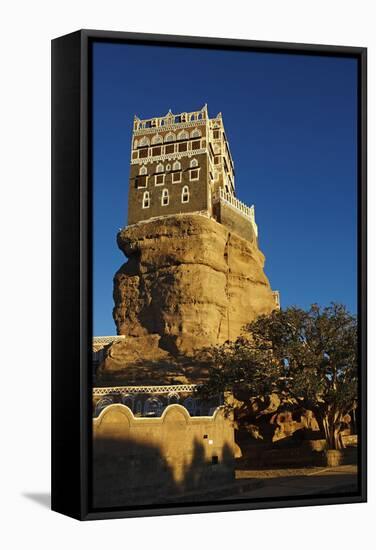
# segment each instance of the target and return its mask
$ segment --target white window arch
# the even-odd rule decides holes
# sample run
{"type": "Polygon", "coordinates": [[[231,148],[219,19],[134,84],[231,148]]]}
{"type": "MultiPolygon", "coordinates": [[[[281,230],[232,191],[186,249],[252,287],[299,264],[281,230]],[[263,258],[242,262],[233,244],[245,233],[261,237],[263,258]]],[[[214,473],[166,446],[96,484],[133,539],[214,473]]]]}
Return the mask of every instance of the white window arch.
{"type": "Polygon", "coordinates": [[[177,159],[173,164],[173,168],[174,172],[176,170],[180,170],[181,168],[181,164],[177,159]]]}
{"type": "Polygon", "coordinates": [[[163,173],[164,171],[164,167],[162,163],[159,163],[156,168],[156,172],[159,173],[163,173]]]}
{"type": "Polygon", "coordinates": [[[167,206],[169,203],[169,193],[167,188],[163,189],[161,199],[161,205],[163,206],[167,206]]]}
{"type": "Polygon", "coordinates": [[[95,411],[95,416],[98,416],[103,409],[110,405],[114,402],[112,398],[110,397],[104,397],[96,404],[95,411]]]}
{"type": "Polygon", "coordinates": [[[143,193],[142,208],[149,208],[150,206],[150,195],[149,191],[146,191],[143,193]]]}
{"type": "Polygon", "coordinates": [[[170,392],[168,395],[168,404],[171,405],[169,404],[179,403],[180,399],[180,397],[178,393],[176,392],[170,392]]]}
{"type": "Polygon", "coordinates": [[[176,137],[174,133],[170,132],[165,136],[164,141],[166,143],[176,141],[176,137]]]}
{"type": "Polygon", "coordinates": [[[177,139],[180,140],[189,139],[189,135],[187,131],[185,130],[183,130],[178,134],[177,139]]]}
{"type": "Polygon", "coordinates": [[[190,162],[190,168],[194,168],[198,167],[199,163],[198,163],[197,159],[193,158],[190,162]]]}
{"type": "Polygon", "coordinates": [[[139,175],[147,175],[147,167],[144,165],[143,164],[140,168],[139,173],[139,175]]]}
{"type": "Polygon", "coordinates": [[[197,128],[195,128],[191,133],[191,137],[194,138],[201,137],[201,131],[197,128]]]}
{"type": "Polygon", "coordinates": [[[145,135],[139,142],[139,147],[148,146],[150,145],[150,141],[145,135]]]}
{"type": "Polygon", "coordinates": [[[138,145],[138,141],[136,138],[133,143],[133,149],[137,149],[138,145]]]}
{"type": "Polygon", "coordinates": [[[157,144],[163,143],[163,139],[161,135],[157,134],[153,136],[151,141],[152,145],[157,144]]]}
{"type": "Polygon", "coordinates": [[[182,191],[181,198],[181,202],[184,203],[188,203],[189,201],[190,196],[189,193],[189,187],[187,186],[183,186],[182,191]]]}
{"type": "Polygon", "coordinates": [[[127,394],[128,395],[123,395],[121,401],[122,399],[122,404],[123,404],[131,409],[133,413],[134,405],[134,396],[127,394]]]}

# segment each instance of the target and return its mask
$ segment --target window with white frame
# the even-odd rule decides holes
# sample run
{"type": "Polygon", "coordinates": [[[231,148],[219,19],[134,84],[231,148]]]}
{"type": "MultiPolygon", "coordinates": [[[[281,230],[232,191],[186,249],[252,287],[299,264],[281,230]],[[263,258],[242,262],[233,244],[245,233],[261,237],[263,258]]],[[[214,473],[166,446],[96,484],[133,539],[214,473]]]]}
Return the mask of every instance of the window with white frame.
{"type": "Polygon", "coordinates": [[[147,191],[146,190],[143,194],[142,207],[143,209],[151,207],[150,206],[150,193],[147,191]]]}
{"type": "Polygon", "coordinates": [[[182,140],[189,139],[189,135],[187,131],[186,130],[182,130],[181,133],[180,131],[177,137],[178,140],[182,140]]]}
{"type": "Polygon", "coordinates": [[[201,135],[202,135],[200,130],[196,128],[191,132],[191,138],[194,138],[201,137],[201,135]]]}
{"type": "Polygon", "coordinates": [[[173,183],[180,183],[182,180],[181,163],[177,160],[173,163],[172,182],[173,183]]]}
{"type": "Polygon", "coordinates": [[[157,144],[163,143],[163,139],[161,135],[157,134],[153,136],[151,141],[152,145],[157,144]]]}
{"type": "Polygon", "coordinates": [[[148,176],[147,173],[147,167],[144,165],[142,165],[139,170],[139,174],[138,175],[135,179],[136,179],[136,188],[138,189],[147,187],[148,176]]]}
{"type": "Polygon", "coordinates": [[[190,181],[195,181],[199,180],[199,169],[191,169],[190,172],[190,181]]]}
{"type": "Polygon", "coordinates": [[[174,133],[171,132],[169,133],[165,136],[164,141],[165,143],[172,142],[176,140],[176,137],[174,133]]]}
{"type": "Polygon", "coordinates": [[[167,189],[163,189],[161,199],[161,205],[163,206],[167,206],[169,203],[169,193],[167,189]]]}
{"type": "Polygon", "coordinates": [[[155,177],[155,185],[164,185],[165,179],[165,175],[164,173],[162,174],[156,174],[155,177]]]}
{"type": "Polygon", "coordinates": [[[181,171],[177,171],[172,173],[172,183],[180,183],[182,180],[182,173],[181,171]]]}
{"type": "Polygon", "coordinates": [[[183,186],[182,191],[181,198],[181,202],[184,203],[188,203],[189,201],[189,187],[187,186],[183,186]]]}
{"type": "Polygon", "coordinates": [[[163,185],[165,180],[164,167],[162,163],[160,163],[157,165],[156,172],[157,172],[155,176],[155,185],[163,185]]]}
{"type": "Polygon", "coordinates": [[[190,181],[195,181],[199,180],[199,164],[197,160],[195,158],[190,161],[190,165],[189,176],[190,181]]]}
{"type": "Polygon", "coordinates": [[[145,135],[139,142],[139,147],[143,147],[148,146],[150,145],[150,141],[145,135]]]}

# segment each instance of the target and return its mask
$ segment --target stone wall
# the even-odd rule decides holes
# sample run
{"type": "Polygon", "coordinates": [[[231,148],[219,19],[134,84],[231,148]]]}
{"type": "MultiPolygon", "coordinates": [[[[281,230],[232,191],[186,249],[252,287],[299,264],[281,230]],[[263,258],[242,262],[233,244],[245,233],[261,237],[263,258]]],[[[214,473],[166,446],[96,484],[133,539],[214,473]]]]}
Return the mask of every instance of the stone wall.
{"type": "Polygon", "coordinates": [[[200,417],[192,418],[182,405],[173,404],[168,407],[160,418],[135,418],[129,408],[116,403],[103,410],[99,417],[93,420],[93,481],[94,507],[122,506],[166,502],[184,494],[189,501],[189,492],[205,494],[205,491],[234,479],[234,458],[239,455],[239,450],[234,441],[234,432],[231,421],[225,417],[222,409],[217,409],[213,417],[200,417]]]}

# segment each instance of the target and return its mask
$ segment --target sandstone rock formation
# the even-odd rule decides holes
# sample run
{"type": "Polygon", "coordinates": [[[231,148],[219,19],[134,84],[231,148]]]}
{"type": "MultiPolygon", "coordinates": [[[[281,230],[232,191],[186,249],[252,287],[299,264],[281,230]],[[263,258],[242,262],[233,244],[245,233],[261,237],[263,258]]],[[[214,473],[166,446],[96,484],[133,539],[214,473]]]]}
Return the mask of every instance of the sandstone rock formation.
{"type": "Polygon", "coordinates": [[[268,280],[263,271],[264,257],[255,243],[250,243],[214,220],[198,214],[186,214],[156,219],[126,227],[118,235],[118,245],[128,259],[116,274],[114,281],[114,297],[115,305],[113,313],[118,333],[128,337],[112,346],[102,367],[107,373],[121,370],[126,366],[154,362],[170,362],[182,357],[187,358],[203,347],[219,344],[234,339],[241,334],[244,326],[260,314],[268,313],[276,307],[273,295],[268,280]]]}

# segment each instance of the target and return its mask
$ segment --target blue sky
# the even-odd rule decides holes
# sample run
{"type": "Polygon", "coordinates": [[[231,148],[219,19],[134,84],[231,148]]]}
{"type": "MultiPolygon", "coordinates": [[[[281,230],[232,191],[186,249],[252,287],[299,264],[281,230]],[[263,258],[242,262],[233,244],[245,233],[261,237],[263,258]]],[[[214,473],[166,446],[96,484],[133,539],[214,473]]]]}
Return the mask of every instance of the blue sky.
{"type": "Polygon", "coordinates": [[[273,288],[280,290],[282,307],[297,305],[304,308],[315,302],[326,305],[333,301],[343,302],[351,311],[356,312],[357,274],[356,256],[357,208],[357,67],[355,59],[317,56],[244,52],[103,43],[93,45],[93,144],[94,212],[94,335],[116,334],[112,315],[113,276],[126,259],[116,246],[116,231],[126,223],[131,131],[134,114],[144,118],[166,114],[169,108],[175,113],[198,110],[207,102],[210,117],[221,111],[235,164],[237,196],[248,205],[255,204],[260,247],[266,257],[265,271],[273,288]]]}

